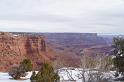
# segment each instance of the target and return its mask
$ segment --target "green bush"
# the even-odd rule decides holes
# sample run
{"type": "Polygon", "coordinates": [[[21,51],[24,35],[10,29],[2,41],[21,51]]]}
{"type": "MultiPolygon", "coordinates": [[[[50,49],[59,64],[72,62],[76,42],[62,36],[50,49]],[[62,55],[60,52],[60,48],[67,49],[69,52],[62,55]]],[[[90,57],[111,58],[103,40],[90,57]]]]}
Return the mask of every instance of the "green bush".
{"type": "Polygon", "coordinates": [[[25,70],[22,70],[24,69],[20,66],[18,67],[14,67],[9,71],[9,75],[14,79],[20,79],[20,77],[22,77],[26,76],[26,74],[25,70]]]}
{"type": "Polygon", "coordinates": [[[26,72],[33,70],[32,69],[32,64],[30,59],[25,59],[19,64],[21,65],[17,67],[13,67],[9,72],[9,75],[14,79],[20,79],[20,77],[25,77],[26,76],[26,72]]]}
{"type": "Polygon", "coordinates": [[[32,71],[33,66],[31,60],[29,59],[25,59],[21,62],[20,66],[21,65],[26,72],[31,71],[32,71]]]}
{"type": "Polygon", "coordinates": [[[47,63],[43,63],[42,67],[41,68],[38,73],[37,72],[36,76],[34,72],[33,73],[30,79],[31,79],[32,82],[34,81],[37,82],[57,82],[59,79],[59,75],[56,73],[55,73],[53,68],[51,64],[47,63]],[[33,76],[35,75],[35,77],[33,76]]]}

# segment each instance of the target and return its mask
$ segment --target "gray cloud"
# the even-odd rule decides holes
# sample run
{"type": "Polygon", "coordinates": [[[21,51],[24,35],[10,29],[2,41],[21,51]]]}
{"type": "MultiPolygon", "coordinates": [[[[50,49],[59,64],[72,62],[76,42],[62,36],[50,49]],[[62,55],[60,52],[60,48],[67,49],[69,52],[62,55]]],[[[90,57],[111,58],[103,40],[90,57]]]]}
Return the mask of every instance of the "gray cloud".
{"type": "Polygon", "coordinates": [[[0,29],[4,31],[32,31],[39,32],[37,31],[44,32],[88,32],[107,33],[123,33],[124,27],[123,29],[124,23],[123,25],[124,17],[124,1],[120,0],[0,0],[0,29]]]}

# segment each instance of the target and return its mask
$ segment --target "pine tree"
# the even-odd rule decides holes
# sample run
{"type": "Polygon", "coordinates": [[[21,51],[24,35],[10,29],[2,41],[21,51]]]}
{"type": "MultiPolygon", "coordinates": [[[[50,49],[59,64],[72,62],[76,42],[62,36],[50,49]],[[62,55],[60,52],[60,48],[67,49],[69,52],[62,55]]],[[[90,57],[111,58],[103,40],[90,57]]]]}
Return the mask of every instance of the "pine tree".
{"type": "Polygon", "coordinates": [[[114,60],[113,58],[115,69],[116,67],[116,71],[120,74],[124,76],[124,39],[122,38],[121,38],[117,37],[119,38],[114,38],[114,47],[113,45],[114,49],[114,51],[113,51],[115,56],[114,60]]]}
{"type": "MultiPolygon", "coordinates": [[[[47,63],[43,63],[43,64],[39,72],[36,74],[35,79],[36,82],[57,82],[59,79],[59,77],[57,73],[55,73],[53,68],[51,64],[47,63]]],[[[31,80],[35,80],[32,78],[34,78],[32,75],[31,80]]]]}
{"type": "Polygon", "coordinates": [[[29,59],[24,59],[21,63],[20,65],[23,67],[26,72],[31,71],[32,71],[33,66],[31,60],[29,59]]]}

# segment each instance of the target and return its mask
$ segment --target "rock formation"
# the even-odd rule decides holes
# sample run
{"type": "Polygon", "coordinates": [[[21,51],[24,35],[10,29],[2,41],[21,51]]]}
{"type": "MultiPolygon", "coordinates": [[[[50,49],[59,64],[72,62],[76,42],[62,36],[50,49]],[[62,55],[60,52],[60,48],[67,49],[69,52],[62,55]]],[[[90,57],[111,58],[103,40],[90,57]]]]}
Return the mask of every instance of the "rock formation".
{"type": "Polygon", "coordinates": [[[108,54],[112,48],[112,47],[108,45],[104,38],[103,38],[99,36],[95,33],[14,33],[0,32],[0,71],[7,71],[12,67],[20,64],[21,61],[26,58],[30,58],[32,61],[35,69],[40,68],[40,67],[44,61],[52,61],[56,59],[56,60],[63,61],[68,65],[65,66],[78,66],[80,62],[80,51],[82,51],[83,50],[86,55],[90,55],[93,56],[97,54],[97,53],[104,54],[108,54]]]}
{"type": "Polygon", "coordinates": [[[46,44],[43,36],[38,36],[34,35],[36,36],[30,35],[32,36],[26,35],[15,35],[11,33],[3,32],[1,32],[0,35],[0,71],[5,71],[9,69],[13,66],[18,65],[22,60],[26,58],[30,58],[33,62],[35,68],[36,67],[41,64],[43,64],[41,63],[45,60],[50,60],[51,56],[50,57],[48,53],[47,55],[46,44]]]}

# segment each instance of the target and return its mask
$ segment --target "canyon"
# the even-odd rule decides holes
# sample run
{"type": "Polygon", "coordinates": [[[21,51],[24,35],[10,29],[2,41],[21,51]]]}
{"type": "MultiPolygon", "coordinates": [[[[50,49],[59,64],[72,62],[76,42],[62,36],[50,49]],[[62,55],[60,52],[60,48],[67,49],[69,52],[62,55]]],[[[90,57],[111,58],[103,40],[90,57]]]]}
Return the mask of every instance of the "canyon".
{"type": "Polygon", "coordinates": [[[82,50],[84,54],[92,56],[95,56],[97,53],[105,55],[110,53],[111,49],[112,49],[111,44],[108,44],[106,40],[102,37],[99,36],[95,33],[33,33],[15,32],[10,32],[12,33],[6,32],[0,32],[0,71],[8,71],[11,67],[18,66],[22,60],[28,58],[32,60],[34,69],[36,70],[37,69],[41,66],[44,61],[52,61],[52,62],[56,60],[63,61],[68,65],[66,66],[78,66],[80,62],[80,58],[81,52],[82,50]]]}
{"type": "Polygon", "coordinates": [[[47,45],[48,44],[52,45],[52,46],[58,53],[59,51],[62,52],[60,51],[70,52],[71,54],[80,55],[80,52],[83,51],[85,52],[83,53],[87,55],[91,55],[93,56],[98,53],[99,54],[109,54],[112,48],[111,46],[112,44],[112,38],[111,40],[104,37],[100,36],[96,33],[40,33],[40,34],[45,36],[46,38],[47,45]]]}

